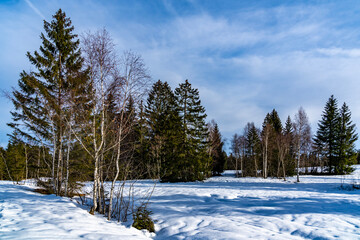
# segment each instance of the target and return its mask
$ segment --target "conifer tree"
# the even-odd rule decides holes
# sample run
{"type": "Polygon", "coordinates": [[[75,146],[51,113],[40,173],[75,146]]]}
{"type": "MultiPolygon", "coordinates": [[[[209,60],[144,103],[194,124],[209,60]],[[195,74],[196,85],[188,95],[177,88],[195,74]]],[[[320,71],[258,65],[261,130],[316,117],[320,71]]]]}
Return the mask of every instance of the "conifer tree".
{"type": "Polygon", "coordinates": [[[268,176],[276,176],[278,171],[278,160],[279,162],[278,151],[276,146],[276,142],[279,135],[282,134],[282,124],[277,111],[274,109],[269,113],[265,117],[262,129],[262,138],[263,160],[263,177],[265,178],[268,176]]]}
{"type": "Polygon", "coordinates": [[[134,164],[139,167],[138,168],[142,174],[141,178],[155,178],[156,176],[151,170],[149,159],[150,147],[150,142],[148,138],[149,134],[148,130],[146,123],[146,118],[144,110],[143,101],[140,101],[138,116],[134,126],[135,141],[134,154],[134,164]]]}
{"type": "Polygon", "coordinates": [[[335,172],[337,174],[351,173],[354,170],[350,166],[356,163],[356,156],[357,156],[355,148],[355,142],[358,138],[358,136],[355,132],[355,124],[352,123],[351,118],[351,113],[348,106],[344,103],[340,109],[339,120],[339,154],[338,152],[339,160],[337,164],[336,163],[335,172]]]}
{"type": "Polygon", "coordinates": [[[339,113],[337,105],[337,101],[333,95],[331,95],[326,104],[323,112],[322,117],[318,125],[318,129],[314,140],[317,145],[322,147],[322,151],[323,151],[327,161],[328,171],[330,174],[334,172],[334,169],[337,164],[339,149],[339,143],[338,145],[339,139],[339,113]]]}
{"type": "Polygon", "coordinates": [[[162,83],[159,79],[153,86],[149,94],[145,111],[149,133],[149,140],[151,145],[150,149],[152,158],[152,163],[159,178],[163,181],[177,181],[181,178],[179,168],[181,168],[181,163],[179,159],[181,147],[181,141],[183,138],[181,128],[182,130],[182,123],[179,114],[175,96],[167,82],[162,83]]]}
{"type": "Polygon", "coordinates": [[[32,71],[28,73],[24,71],[20,74],[19,86],[19,90],[14,90],[12,100],[16,109],[12,113],[14,122],[9,125],[26,138],[39,143],[37,144],[48,145],[52,150],[52,154],[53,160],[51,166],[51,173],[53,180],[53,189],[56,194],[60,194],[63,182],[65,178],[63,173],[64,149],[66,138],[66,97],[71,89],[75,88],[79,85],[87,85],[84,81],[86,78],[82,69],[83,60],[80,55],[79,40],[77,40],[77,35],[73,33],[74,29],[70,20],[60,8],[53,17],[51,22],[44,21],[44,26],[45,34],[41,33],[40,37],[42,41],[39,52],[35,50],[34,54],[26,53],[31,64],[35,67],[37,71],[32,71]]]}
{"type": "Polygon", "coordinates": [[[226,156],[224,151],[223,150],[223,145],[224,145],[217,123],[213,120],[208,124],[209,134],[209,142],[210,144],[208,152],[212,159],[212,175],[217,176],[215,175],[219,175],[224,171],[224,167],[226,160],[226,156]]]}
{"type": "Polygon", "coordinates": [[[201,104],[200,98],[198,89],[192,88],[190,83],[186,79],[185,83],[180,84],[178,88],[175,89],[175,94],[178,108],[182,124],[182,137],[183,135],[182,150],[181,179],[187,181],[201,180],[204,178],[203,173],[207,171],[205,167],[208,157],[206,153],[207,145],[207,130],[205,120],[206,116],[205,109],[201,104]]]}
{"type": "Polygon", "coordinates": [[[260,132],[255,126],[253,122],[250,125],[248,132],[246,136],[247,154],[249,156],[252,163],[254,173],[250,175],[257,177],[258,173],[258,171],[260,168],[260,157],[261,147],[259,133],[260,132]]]}
{"type": "Polygon", "coordinates": [[[285,158],[285,164],[286,174],[287,176],[291,176],[295,174],[295,162],[294,160],[295,156],[295,152],[293,127],[293,123],[290,117],[289,115],[285,123],[284,134],[285,141],[288,143],[288,151],[285,158]]]}

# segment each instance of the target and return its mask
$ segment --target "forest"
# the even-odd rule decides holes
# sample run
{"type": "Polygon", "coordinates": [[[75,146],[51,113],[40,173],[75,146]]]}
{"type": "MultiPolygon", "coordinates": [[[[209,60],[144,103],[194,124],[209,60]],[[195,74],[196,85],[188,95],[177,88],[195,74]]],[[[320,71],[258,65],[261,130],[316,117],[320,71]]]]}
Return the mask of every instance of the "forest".
{"type": "Polygon", "coordinates": [[[141,55],[129,50],[119,54],[107,29],[76,35],[70,18],[60,9],[55,14],[50,22],[44,21],[44,31],[40,35],[42,43],[38,51],[26,55],[34,70],[21,72],[18,84],[7,97],[13,102],[12,121],[8,124],[13,130],[6,149],[0,148],[0,179],[18,182],[24,179],[36,179],[39,185],[51,193],[62,196],[73,196],[85,180],[93,182],[91,213],[98,212],[106,215],[108,219],[118,216],[113,208],[113,199],[118,199],[115,192],[116,182],[138,179],[156,179],[162,182],[185,182],[202,181],[210,177],[219,175],[226,169],[236,170],[236,177],[283,178],[296,175],[299,183],[301,174],[347,174],[352,172],[358,155],[354,145],[358,138],[355,125],[351,119],[351,111],[345,102],[340,107],[336,98],[331,95],[326,103],[316,133],[312,136],[309,120],[304,109],[300,107],[293,119],[289,116],[283,125],[275,108],[266,115],[260,129],[252,122],[247,123],[242,133],[235,133],[230,142],[230,152],[226,153],[219,127],[214,120],[208,122],[205,108],[201,103],[199,90],[194,88],[187,79],[173,90],[165,80],[153,81],[141,55]],[[104,189],[105,182],[110,184],[109,193],[104,189]]]}

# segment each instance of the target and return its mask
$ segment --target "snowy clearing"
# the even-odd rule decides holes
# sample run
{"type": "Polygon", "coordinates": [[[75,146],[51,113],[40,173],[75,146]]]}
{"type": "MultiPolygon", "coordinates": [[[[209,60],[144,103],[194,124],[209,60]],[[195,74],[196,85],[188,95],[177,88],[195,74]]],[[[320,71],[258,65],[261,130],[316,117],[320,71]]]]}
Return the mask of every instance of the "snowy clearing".
{"type": "Polygon", "coordinates": [[[133,228],[127,228],[115,222],[109,222],[101,216],[95,216],[91,215],[84,209],[67,198],[63,198],[52,195],[44,195],[33,192],[31,187],[15,185],[8,181],[0,181],[0,239],[74,239],[150,239],[145,236],[151,234],[145,233],[133,228]]]}
{"type": "MultiPolygon", "coordinates": [[[[1,224],[0,239],[144,239],[148,238],[161,239],[312,239],[360,239],[360,190],[346,190],[340,189],[341,183],[349,187],[360,179],[360,166],[356,166],[357,169],[354,174],[346,176],[301,176],[301,183],[295,183],[296,177],[289,178],[285,181],[276,179],[244,178],[234,178],[231,171],[227,171],[224,176],[211,178],[204,182],[188,183],[157,183],[149,208],[155,213],[151,216],[156,222],[156,235],[152,235],[112,222],[107,222],[102,216],[92,216],[79,206],[67,199],[54,196],[46,196],[31,192],[28,187],[15,185],[8,182],[0,182],[0,208],[1,224]]],[[[139,192],[146,192],[152,185],[152,181],[139,181],[136,185],[139,192]]]]}

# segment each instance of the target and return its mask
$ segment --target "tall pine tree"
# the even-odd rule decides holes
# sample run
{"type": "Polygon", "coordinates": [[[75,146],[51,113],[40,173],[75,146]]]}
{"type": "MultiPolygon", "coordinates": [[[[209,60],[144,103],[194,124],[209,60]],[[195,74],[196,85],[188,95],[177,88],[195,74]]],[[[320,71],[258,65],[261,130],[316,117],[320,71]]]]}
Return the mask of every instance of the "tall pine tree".
{"type": "Polygon", "coordinates": [[[205,169],[208,158],[206,153],[207,147],[207,134],[208,136],[205,120],[206,116],[205,109],[201,104],[200,98],[198,89],[192,88],[190,83],[186,79],[185,83],[180,84],[178,88],[175,89],[175,94],[182,124],[183,135],[181,169],[181,179],[184,181],[204,180],[204,173],[209,169],[205,169]]]}
{"type": "Polygon", "coordinates": [[[13,118],[13,123],[8,124],[23,136],[40,144],[49,146],[52,151],[51,175],[53,179],[53,189],[56,194],[60,194],[65,178],[63,166],[64,166],[65,145],[67,130],[66,132],[68,117],[68,96],[71,90],[80,86],[87,86],[85,74],[82,70],[83,62],[80,51],[77,35],[73,33],[74,29],[70,20],[60,8],[53,17],[51,22],[44,21],[44,27],[45,33],[41,33],[40,37],[42,41],[39,52],[35,51],[33,55],[28,51],[27,56],[30,62],[37,70],[28,73],[24,71],[20,74],[19,86],[19,90],[14,90],[12,100],[16,110],[12,112],[13,118]]]}
{"type": "Polygon", "coordinates": [[[318,125],[318,129],[314,140],[316,145],[322,146],[323,151],[327,161],[328,171],[330,173],[334,173],[335,166],[336,166],[338,161],[339,145],[339,113],[337,105],[337,101],[333,95],[328,99],[323,112],[322,117],[318,125]]]}
{"type": "Polygon", "coordinates": [[[182,123],[179,114],[175,96],[167,82],[162,83],[159,79],[153,86],[149,94],[145,111],[149,133],[151,162],[154,171],[162,181],[179,181],[181,178],[181,173],[178,171],[181,166],[180,156],[181,150],[181,141],[183,138],[181,129],[182,123]]]}
{"type": "Polygon", "coordinates": [[[355,148],[355,142],[358,138],[358,136],[355,132],[355,124],[352,123],[351,118],[351,113],[348,106],[344,103],[340,109],[339,120],[339,154],[338,152],[339,160],[337,164],[336,163],[335,172],[336,174],[340,174],[349,173],[353,171],[351,165],[356,163],[356,158],[357,156],[355,148]]]}

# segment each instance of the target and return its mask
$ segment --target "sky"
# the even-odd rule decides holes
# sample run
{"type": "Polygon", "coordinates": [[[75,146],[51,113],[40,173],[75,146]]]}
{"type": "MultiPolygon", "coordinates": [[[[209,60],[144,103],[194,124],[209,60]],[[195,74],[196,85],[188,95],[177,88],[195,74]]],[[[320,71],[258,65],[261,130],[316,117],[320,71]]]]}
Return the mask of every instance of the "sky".
{"type": "MultiPolygon", "coordinates": [[[[0,89],[5,93],[17,86],[20,72],[34,70],[25,55],[27,51],[33,52],[39,49],[41,42],[39,36],[43,29],[43,20],[51,21],[51,18],[60,7],[71,19],[76,33],[80,34],[86,31],[95,31],[105,27],[113,38],[118,52],[130,50],[142,55],[154,81],[159,79],[168,82],[173,89],[187,78],[194,87],[199,89],[201,99],[208,115],[207,120],[215,119],[228,145],[234,133],[241,134],[247,122],[253,122],[260,128],[266,114],[273,109],[277,110],[283,123],[289,114],[292,119],[302,105],[307,114],[314,134],[326,102],[332,94],[338,99],[340,106],[345,101],[350,108],[354,124],[360,125],[360,5],[358,1],[248,1],[226,0],[198,1],[194,0],[124,1],[27,0],[0,0],[0,89]]],[[[11,121],[12,102],[1,96],[0,101],[0,146],[6,146],[8,139],[6,135],[12,131],[6,124],[11,121]]]]}

